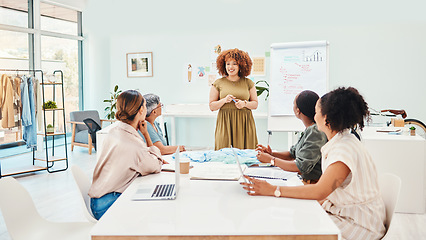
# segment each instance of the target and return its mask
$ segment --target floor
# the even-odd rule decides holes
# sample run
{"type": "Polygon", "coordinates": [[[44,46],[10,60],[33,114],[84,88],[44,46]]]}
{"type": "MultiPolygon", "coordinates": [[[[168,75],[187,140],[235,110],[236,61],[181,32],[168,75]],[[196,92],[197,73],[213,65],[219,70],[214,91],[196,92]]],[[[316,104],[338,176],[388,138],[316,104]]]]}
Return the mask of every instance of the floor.
{"type": "MultiPolygon", "coordinates": [[[[69,170],[50,174],[45,171],[14,177],[28,190],[37,208],[42,216],[48,220],[68,222],[75,221],[86,221],[82,211],[79,199],[79,192],[77,186],[74,181],[71,171],[69,170]]],[[[426,239],[426,214],[408,214],[396,213],[387,239],[426,239]]],[[[96,152],[89,155],[87,149],[76,147],[72,153],[68,148],[69,166],[76,165],[80,166],[87,175],[91,177],[96,161],[96,152]]],[[[32,153],[26,153],[6,158],[0,158],[3,168],[8,164],[16,164],[31,163],[32,153]]],[[[0,212],[0,240],[11,240],[0,212]]],[[[58,147],[55,151],[59,154],[63,147],[58,147]]]]}

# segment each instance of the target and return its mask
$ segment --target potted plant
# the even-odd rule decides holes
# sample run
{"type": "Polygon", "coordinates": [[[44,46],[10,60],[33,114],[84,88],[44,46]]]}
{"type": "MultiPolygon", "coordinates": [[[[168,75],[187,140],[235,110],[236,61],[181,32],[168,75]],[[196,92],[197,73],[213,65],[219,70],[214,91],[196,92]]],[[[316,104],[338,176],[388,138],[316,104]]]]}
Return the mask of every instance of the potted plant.
{"type": "Polygon", "coordinates": [[[57,107],[56,102],[54,101],[50,101],[50,100],[46,102],[43,104],[43,109],[56,109],[57,107]]]}
{"type": "Polygon", "coordinates": [[[50,124],[48,124],[46,128],[46,133],[51,134],[55,133],[54,132],[54,127],[50,124]]]}
{"type": "Polygon", "coordinates": [[[412,126],[408,129],[410,129],[410,134],[411,136],[415,136],[416,135],[415,130],[416,128],[413,126],[412,126]]]}
{"type": "Polygon", "coordinates": [[[107,113],[106,118],[110,120],[115,118],[116,104],[117,99],[119,95],[122,91],[120,90],[119,89],[118,85],[116,85],[113,92],[110,92],[110,99],[106,99],[102,102],[106,102],[110,104],[105,109],[105,110],[107,113]]]}
{"type": "Polygon", "coordinates": [[[265,90],[267,93],[267,94],[265,98],[265,102],[269,96],[269,85],[267,81],[263,80],[260,80],[256,82],[255,85],[257,93],[257,96],[260,96],[265,90]],[[267,86],[260,86],[262,82],[263,83],[267,86]]]}

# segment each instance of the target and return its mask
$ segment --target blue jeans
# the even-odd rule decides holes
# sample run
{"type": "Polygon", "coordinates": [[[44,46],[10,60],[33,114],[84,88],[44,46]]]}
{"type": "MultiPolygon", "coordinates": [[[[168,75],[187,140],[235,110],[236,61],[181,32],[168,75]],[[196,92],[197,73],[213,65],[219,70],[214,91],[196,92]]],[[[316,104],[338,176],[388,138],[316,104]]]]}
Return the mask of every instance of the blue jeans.
{"type": "MultiPolygon", "coordinates": [[[[37,147],[37,132],[36,119],[35,112],[36,114],[35,103],[33,77],[27,78],[25,76],[21,78],[23,81],[20,87],[21,87],[22,114],[21,118],[22,118],[23,133],[22,138],[26,142],[27,148],[33,148],[35,151],[37,147]]],[[[40,97],[42,96],[37,96],[40,97]]]]}
{"type": "Polygon", "coordinates": [[[91,198],[91,209],[94,216],[98,221],[103,215],[117,199],[121,194],[122,193],[115,192],[111,192],[99,198],[91,198]]]}

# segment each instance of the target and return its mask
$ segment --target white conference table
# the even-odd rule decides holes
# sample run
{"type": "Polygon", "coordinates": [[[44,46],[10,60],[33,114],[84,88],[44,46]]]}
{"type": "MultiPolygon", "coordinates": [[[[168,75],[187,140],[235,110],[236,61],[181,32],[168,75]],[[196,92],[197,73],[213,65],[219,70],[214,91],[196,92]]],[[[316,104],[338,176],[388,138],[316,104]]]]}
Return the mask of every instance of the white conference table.
{"type": "Polygon", "coordinates": [[[373,127],[366,127],[361,134],[363,142],[375,163],[378,173],[391,173],[401,177],[401,189],[397,205],[395,211],[405,213],[419,213],[423,214],[425,211],[425,198],[426,186],[425,182],[426,140],[419,136],[391,135],[391,134],[375,131],[379,128],[373,127]]]}
{"type": "Polygon", "coordinates": [[[160,173],[137,178],[117,200],[93,228],[91,233],[93,240],[120,239],[257,239],[339,239],[340,231],[317,201],[258,196],[254,197],[247,194],[237,181],[224,181],[190,180],[188,174],[180,174],[180,187],[177,199],[173,200],[141,201],[132,201],[131,198],[141,183],[163,183],[173,181],[175,173],[167,172],[160,173]]]}

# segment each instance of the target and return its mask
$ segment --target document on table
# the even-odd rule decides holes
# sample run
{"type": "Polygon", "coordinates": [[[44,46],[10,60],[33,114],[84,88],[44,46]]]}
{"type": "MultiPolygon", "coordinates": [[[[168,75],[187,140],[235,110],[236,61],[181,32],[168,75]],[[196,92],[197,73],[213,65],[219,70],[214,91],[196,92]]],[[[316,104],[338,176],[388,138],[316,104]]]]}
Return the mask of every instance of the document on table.
{"type": "Polygon", "coordinates": [[[172,163],[164,164],[162,166],[161,171],[172,172],[176,171],[175,170],[175,164],[174,162],[170,162],[172,163]]]}
{"type": "Polygon", "coordinates": [[[296,174],[298,173],[285,171],[277,167],[249,167],[251,168],[247,168],[244,172],[244,174],[248,176],[262,179],[262,178],[266,179],[270,179],[287,180],[296,176],[298,175],[296,174]]]}
{"type": "MultiPolygon", "coordinates": [[[[171,163],[163,164],[161,170],[161,171],[168,172],[175,172],[175,163],[173,162],[169,162],[171,163]]],[[[190,162],[190,168],[193,168],[193,162],[190,162]]]]}
{"type": "MultiPolygon", "coordinates": [[[[193,180],[231,180],[236,181],[240,179],[241,175],[236,164],[228,164],[217,162],[206,162],[208,163],[197,164],[194,168],[190,170],[190,179],[193,180]]],[[[241,165],[243,172],[246,168],[246,165],[241,165]]]]}

